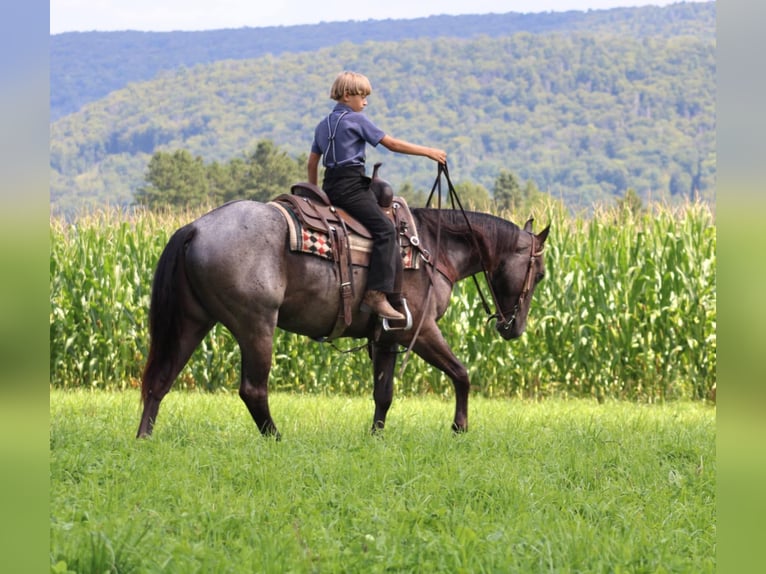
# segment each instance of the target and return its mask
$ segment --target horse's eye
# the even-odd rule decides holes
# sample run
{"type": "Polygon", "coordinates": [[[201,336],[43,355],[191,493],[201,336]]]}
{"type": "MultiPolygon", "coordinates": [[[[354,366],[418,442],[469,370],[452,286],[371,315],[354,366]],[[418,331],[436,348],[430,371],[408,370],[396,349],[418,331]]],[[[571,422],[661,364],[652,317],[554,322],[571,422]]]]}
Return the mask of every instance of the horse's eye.
{"type": "Polygon", "coordinates": [[[540,282],[545,277],[545,273],[543,272],[538,272],[536,276],[536,282],[540,282]]]}

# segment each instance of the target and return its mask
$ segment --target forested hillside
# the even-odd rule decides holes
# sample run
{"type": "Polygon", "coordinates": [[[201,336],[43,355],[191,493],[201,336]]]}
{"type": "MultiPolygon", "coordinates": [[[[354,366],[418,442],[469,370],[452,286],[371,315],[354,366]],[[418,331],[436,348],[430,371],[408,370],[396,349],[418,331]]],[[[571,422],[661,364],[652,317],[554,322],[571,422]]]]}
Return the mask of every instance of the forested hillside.
{"type": "MultiPolygon", "coordinates": [[[[447,149],[453,178],[473,181],[490,189],[501,169],[510,170],[576,209],[623,196],[630,187],[644,198],[682,200],[698,195],[706,200],[715,197],[715,40],[706,16],[681,28],[699,33],[668,34],[668,15],[682,9],[712,8],[713,3],[632,9],[645,31],[653,14],[662,33],[625,34],[624,10],[599,11],[601,19],[613,13],[616,31],[517,33],[502,37],[444,38],[355,43],[348,41],[312,52],[286,53],[242,60],[231,59],[162,73],[150,81],[132,84],[51,124],[51,201],[53,211],[69,213],[88,205],[131,204],[154,151],[185,149],[207,161],[223,161],[251,152],[259,141],[270,140],[296,157],[308,151],[314,126],[333,104],[326,94],[337,71],[354,68],[371,76],[374,90],[366,113],[391,135],[447,149]]],[[[398,186],[410,181],[418,189],[429,188],[436,171],[430,161],[373,150],[368,159],[385,161],[384,176],[398,186]]]]}
{"type": "Polygon", "coordinates": [[[663,7],[622,8],[606,10],[527,14],[513,13],[466,16],[436,16],[403,20],[378,20],[323,23],[315,25],[248,28],[193,32],[78,32],[53,35],[50,40],[50,117],[54,121],[133,82],[149,80],[161,71],[231,59],[253,59],[268,54],[277,55],[286,52],[308,52],[338,44],[340,40],[356,43],[442,37],[473,38],[478,36],[505,37],[518,32],[542,33],[586,31],[593,34],[606,33],[635,38],[691,35],[701,38],[713,38],[715,33],[715,2],[692,2],[663,7]]]}

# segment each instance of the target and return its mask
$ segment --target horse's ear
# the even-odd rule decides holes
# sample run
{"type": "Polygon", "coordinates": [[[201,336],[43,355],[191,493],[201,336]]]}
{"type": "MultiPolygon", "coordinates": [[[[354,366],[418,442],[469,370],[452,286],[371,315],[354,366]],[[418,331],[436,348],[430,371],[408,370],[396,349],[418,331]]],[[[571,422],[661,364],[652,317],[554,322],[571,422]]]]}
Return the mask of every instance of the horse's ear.
{"type": "Polygon", "coordinates": [[[524,231],[529,232],[531,233],[533,228],[534,217],[530,216],[528,220],[526,222],[523,228],[524,231]]]}
{"type": "Polygon", "coordinates": [[[550,228],[550,224],[538,234],[537,233],[536,237],[540,245],[544,243],[548,236],[550,228]]]}

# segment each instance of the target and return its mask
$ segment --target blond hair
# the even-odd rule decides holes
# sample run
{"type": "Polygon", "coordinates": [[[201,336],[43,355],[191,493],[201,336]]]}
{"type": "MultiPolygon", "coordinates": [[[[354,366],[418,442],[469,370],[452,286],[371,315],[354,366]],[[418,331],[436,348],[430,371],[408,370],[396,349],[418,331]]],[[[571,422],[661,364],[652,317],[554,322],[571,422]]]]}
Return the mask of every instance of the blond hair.
{"type": "Polygon", "coordinates": [[[372,90],[370,82],[368,78],[361,74],[349,71],[339,73],[332,85],[330,92],[330,98],[338,102],[343,98],[345,94],[352,95],[358,95],[367,96],[371,94],[372,90]]]}

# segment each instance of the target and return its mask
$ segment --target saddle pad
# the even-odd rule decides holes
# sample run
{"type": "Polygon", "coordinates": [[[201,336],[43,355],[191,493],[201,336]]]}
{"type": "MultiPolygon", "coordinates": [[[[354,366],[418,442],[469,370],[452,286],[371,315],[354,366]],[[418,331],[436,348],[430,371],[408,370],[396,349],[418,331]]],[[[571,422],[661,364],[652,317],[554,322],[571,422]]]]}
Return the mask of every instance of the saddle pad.
{"type": "MultiPolygon", "coordinates": [[[[268,203],[277,209],[283,216],[288,224],[289,238],[289,247],[291,251],[309,254],[321,257],[328,260],[334,261],[329,234],[317,230],[304,227],[289,207],[283,203],[274,201],[268,203]]],[[[372,240],[362,237],[350,230],[348,237],[352,264],[364,267],[368,267],[373,244],[372,240]]],[[[419,258],[415,256],[412,246],[408,246],[402,249],[403,269],[415,269],[419,267],[419,258]]]]}

